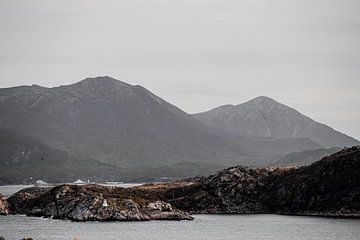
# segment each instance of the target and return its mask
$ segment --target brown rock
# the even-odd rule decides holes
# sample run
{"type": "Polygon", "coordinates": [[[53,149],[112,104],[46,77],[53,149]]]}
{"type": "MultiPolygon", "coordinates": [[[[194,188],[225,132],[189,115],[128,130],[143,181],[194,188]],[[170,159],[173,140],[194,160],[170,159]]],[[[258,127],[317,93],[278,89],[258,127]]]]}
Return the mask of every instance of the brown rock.
{"type": "Polygon", "coordinates": [[[168,203],[160,201],[153,201],[153,196],[142,190],[138,189],[130,189],[111,187],[106,187],[98,185],[85,185],[81,186],[71,185],[63,185],[54,188],[42,194],[36,196],[30,193],[25,190],[13,196],[13,200],[16,204],[18,212],[33,216],[38,216],[51,217],[59,219],[69,219],[75,221],[136,221],[159,220],[191,220],[192,218],[186,213],[174,208],[168,203]]]}
{"type": "Polygon", "coordinates": [[[8,215],[10,212],[11,214],[10,205],[4,197],[4,196],[0,194],[0,215],[8,215]]]}

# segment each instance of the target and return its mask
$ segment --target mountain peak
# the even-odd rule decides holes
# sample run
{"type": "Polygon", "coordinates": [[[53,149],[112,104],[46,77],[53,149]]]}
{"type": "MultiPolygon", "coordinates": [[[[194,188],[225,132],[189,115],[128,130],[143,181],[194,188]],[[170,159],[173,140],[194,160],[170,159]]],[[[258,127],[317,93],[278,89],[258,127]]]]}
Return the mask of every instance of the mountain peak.
{"type": "Polygon", "coordinates": [[[334,147],[350,146],[358,144],[358,141],[323,124],[319,123],[304,115],[294,109],[283,104],[267,96],[259,96],[247,102],[234,106],[224,106],[213,109],[207,112],[196,114],[193,116],[206,123],[220,129],[243,135],[261,137],[286,138],[307,138],[327,148],[334,147]]]}
{"type": "Polygon", "coordinates": [[[272,105],[284,105],[279,102],[269,97],[265,96],[259,96],[255,98],[250,100],[249,101],[239,105],[243,105],[250,104],[253,105],[267,105],[265,106],[272,105]]]}
{"type": "Polygon", "coordinates": [[[97,77],[93,77],[87,78],[79,82],[74,84],[75,85],[79,84],[80,85],[97,85],[101,84],[112,85],[123,85],[132,86],[129,84],[116,79],[109,76],[99,76],[97,77]]]}
{"type": "Polygon", "coordinates": [[[259,101],[263,102],[265,101],[268,102],[276,102],[275,100],[267,96],[259,96],[249,101],[257,101],[261,102],[259,101]]]}
{"type": "Polygon", "coordinates": [[[80,81],[73,84],[62,86],[55,88],[55,89],[63,91],[63,90],[72,92],[73,94],[78,95],[80,92],[83,96],[90,97],[98,96],[99,97],[104,96],[111,97],[123,95],[124,96],[128,96],[133,95],[134,86],[111,77],[107,76],[99,76],[97,77],[86,78],[80,81]]]}

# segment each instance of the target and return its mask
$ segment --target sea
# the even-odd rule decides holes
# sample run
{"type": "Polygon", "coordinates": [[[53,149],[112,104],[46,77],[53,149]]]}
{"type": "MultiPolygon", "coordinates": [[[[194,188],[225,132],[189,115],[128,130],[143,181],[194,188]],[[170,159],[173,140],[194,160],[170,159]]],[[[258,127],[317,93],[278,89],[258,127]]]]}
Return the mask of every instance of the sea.
{"type": "MultiPolygon", "coordinates": [[[[360,220],[354,219],[345,219],[314,217],[274,215],[270,214],[261,214],[257,215],[194,215],[195,220],[191,221],[158,221],[136,222],[73,222],[66,220],[57,220],[45,218],[29,217],[22,215],[16,215],[0,216],[0,236],[2,236],[7,240],[19,240],[25,237],[30,237],[36,240],[127,240],[136,240],[153,239],[160,240],[164,239],[175,240],[179,239],[194,240],[206,239],[207,240],[234,240],[242,239],[250,240],[257,239],[280,240],[350,240],[356,240],[360,239],[360,220]]],[[[0,194],[4,192],[5,188],[0,185],[0,194]]],[[[5,189],[11,194],[12,191],[9,186],[5,189]]],[[[18,185],[17,189],[22,187],[18,185]]]]}

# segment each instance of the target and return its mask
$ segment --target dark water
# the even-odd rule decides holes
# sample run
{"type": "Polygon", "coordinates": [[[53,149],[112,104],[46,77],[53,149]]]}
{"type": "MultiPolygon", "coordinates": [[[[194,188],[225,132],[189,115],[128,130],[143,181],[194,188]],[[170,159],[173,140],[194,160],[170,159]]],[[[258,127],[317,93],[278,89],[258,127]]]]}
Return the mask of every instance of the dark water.
{"type": "Polygon", "coordinates": [[[331,240],[340,239],[345,240],[349,239],[353,240],[360,239],[360,220],[355,220],[333,219],[309,217],[299,217],[272,215],[196,215],[195,221],[182,221],[178,222],[166,221],[136,222],[92,222],[78,223],[61,220],[55,220],[22,216],[18,215],[14,216],[0,216],[0,234],[7,239],[11,239],[18,240],[27,236],[42,240],[47,240],[51,239],[56,240],[65,239],[72,240],[76,237],[87,240],[130,239],[142,240],[145,239],[210,239],[218,240],[229,239],[242,239],[250,240],[255,239],[284,240],[331,240]]]}

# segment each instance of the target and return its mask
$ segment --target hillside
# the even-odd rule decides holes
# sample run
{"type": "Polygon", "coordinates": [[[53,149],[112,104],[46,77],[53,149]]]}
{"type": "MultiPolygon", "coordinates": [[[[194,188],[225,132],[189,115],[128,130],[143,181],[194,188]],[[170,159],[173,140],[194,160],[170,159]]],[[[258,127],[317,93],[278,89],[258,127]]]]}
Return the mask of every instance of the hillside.
{"type": "Polygon", "coordinates": [[[326,148],[336,147],[351,146],[359,144],[359,141],[329,127],[324,124],[319,123],[295,110],[268,97],[258,97],[245,103],[237,105],[227,105],[216,108],[206,112],[195,114],[193,116],[207,124],[223,130],[242,135],[279,138],[308,138],[326,148]]]}
{"type": "Polygon", "coordinates": [[[39,179],[51,182],[71,182],[79,178],[95,180],[104,180],[108,178],[115,178],[120,175],[121,176],[122,169],[107,165],[95,160],[89,158],[85,159],[62,150],[54,149],[36,139],[29,137],[8,129],[0,129],[0,184],[33,183],[39,179]]]}
{"type": "MultiPolygon", "coordinates": [[[[126,180],[128,175],[145,179],[149,177],[188,177],[194,174],[208,174],[218,169],[237,164],[261,165],[275,160],[290,152],[321,148],[319,144],[307,139],[280,140],[271,138],[245,137],[229,134],[205,124],[189,115],[140,86],[131,85],[106,76],[104,77],[88,78],[71,85],[49,88],[34,85],[0,89],[0,127],[14,130],[24,135],[38,140],[51,148],[60,150],[83,159],[93,159],[104,164],[130,170],[121,176],[126,180]],[[196,170],[190,170],[194,165],[196,170]],[[144,173],[139,176],[138,172],[144,173]]],[[[82,161],[78,164],[86,168],[82,161]]]]}
{"type": "Polygon", "coordinates": [[[338,148],[334,147],[336,148],[322,149],[308,150],[300,152],[296,152],[288,154],[280,159],[271,164],[271,166],[285,167],[292,166],[302,166],[309,165],[316,161],[323,158],[324,157],[335,153],[341,150],[341,148],[338,148]]]}

